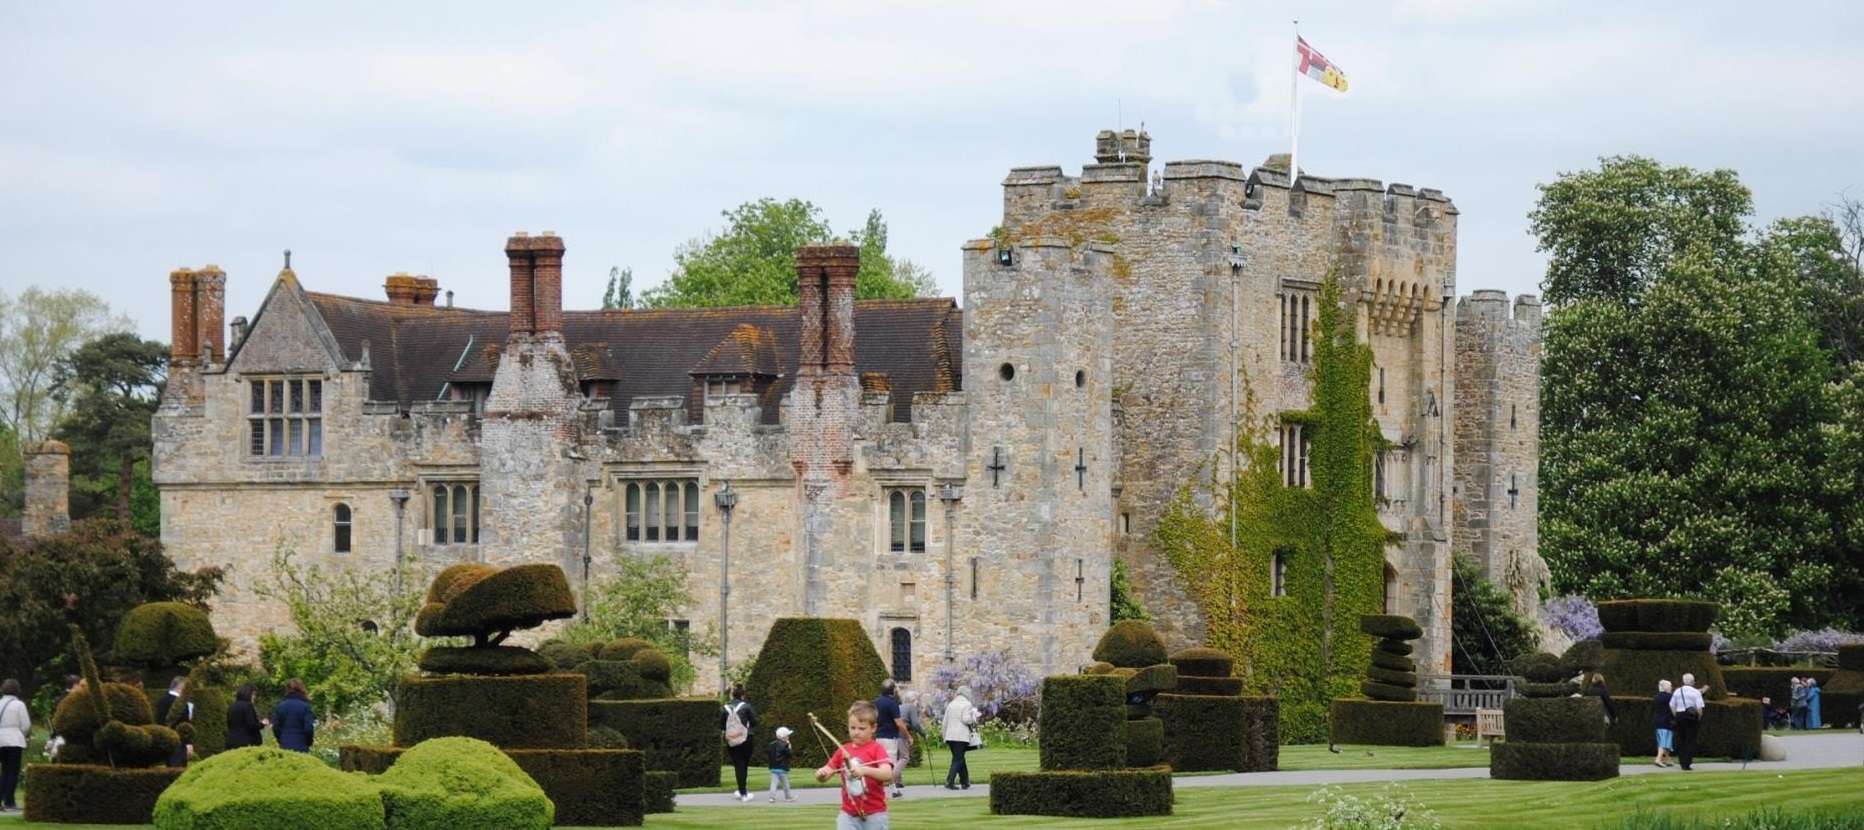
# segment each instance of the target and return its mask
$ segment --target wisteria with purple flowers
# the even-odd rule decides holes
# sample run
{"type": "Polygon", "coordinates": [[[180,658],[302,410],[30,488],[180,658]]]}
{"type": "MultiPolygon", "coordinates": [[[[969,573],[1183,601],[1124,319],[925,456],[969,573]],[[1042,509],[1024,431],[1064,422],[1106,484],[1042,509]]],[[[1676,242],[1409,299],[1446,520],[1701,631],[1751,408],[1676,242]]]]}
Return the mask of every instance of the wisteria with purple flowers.
{"type": "Polygon", "coordinates": [[[1550,598],[1542,604],[1538,615],[1542,623],[1575,641],[1597,639],[1603,632],[1596,605],[1583,596],[1577,595],[1567,595],[1550,598]]]}
{"type": "Polygon", "coordinates": [[[1017,711],[1025,717],[1033,717],[1039,690],[1039,680],[1028,666],[1012,657],[1006,649],[968,655],[932,671],[922,691],[929,703],[931,713],[935,716],[942,713],[958,688],[968,686],[972,692],[972,701],[985,719],[997,718],[1007,709],[1017,711]]]}
{"type": "Polygon", "coordinates": [[[1864,643],[1864,634],[1841,631],[1831,628],[1820,630],[1798,630],[1776,643],[1775,650],[1786,652],[1819,652],[1832,653],[1838,651],[1839,645],[1864,643]]]}

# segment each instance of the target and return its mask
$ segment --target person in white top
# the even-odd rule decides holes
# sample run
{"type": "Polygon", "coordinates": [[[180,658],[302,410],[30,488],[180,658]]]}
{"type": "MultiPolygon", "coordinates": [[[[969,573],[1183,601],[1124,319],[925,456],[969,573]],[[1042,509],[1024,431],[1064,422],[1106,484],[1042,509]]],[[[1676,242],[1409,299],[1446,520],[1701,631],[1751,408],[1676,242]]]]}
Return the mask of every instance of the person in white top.
{"type": "Polygon", "coordinates": [[[31,731],[31,720],[27,705],[20,699],[21,687],[17,679],[7,678],[0,686],[0,812],[9,813],[18,811],[15,793],[20,779],[24,750],[31,731]]]}
{"type": "Polygon", "coordinates": [[[1697,734],[1705,707],[1704,697],[1696,686],[1693,674],[1683,674],[1682,684],[1675,689],[1671,696],[1670,705],[1676,732],[1676,757],[1680,769],[1687,771],[1691,769],[1696,748],[1697,734]]]}
{"type": "Polygon", "coordinates": [[[945,708],[942,720],[943,737],[952,754],[945,785],[947,789],[968,789],[970,785],[965,753],[973,746],[974,729],[978,719],[978,711],[970,699],[970,687],[961,687],[945,708]]]}

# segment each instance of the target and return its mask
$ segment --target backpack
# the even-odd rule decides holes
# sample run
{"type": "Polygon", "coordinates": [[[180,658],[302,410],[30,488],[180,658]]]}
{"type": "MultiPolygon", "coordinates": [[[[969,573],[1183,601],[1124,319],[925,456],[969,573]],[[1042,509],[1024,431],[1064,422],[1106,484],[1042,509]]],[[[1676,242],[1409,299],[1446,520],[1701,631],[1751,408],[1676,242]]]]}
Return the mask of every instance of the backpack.
{"type": "Polygon", "coordinates": [[[748,739],[748,731],[740,715],[737,707],[728,705],[724,708],[726,712],[724,738],[728,745],[733,747],[741,745],[748,739]]]}

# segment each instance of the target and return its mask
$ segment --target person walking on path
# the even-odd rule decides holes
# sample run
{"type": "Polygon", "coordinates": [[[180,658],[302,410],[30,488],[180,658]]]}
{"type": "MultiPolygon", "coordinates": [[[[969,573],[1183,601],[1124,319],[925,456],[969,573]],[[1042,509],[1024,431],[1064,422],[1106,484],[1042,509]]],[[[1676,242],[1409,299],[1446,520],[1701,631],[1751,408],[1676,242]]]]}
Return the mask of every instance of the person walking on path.
{"type": "Polygon", "coordinates": [[[1821,708],[1821,692],[1816,678],[1808,677],[1804,680],[1807,702],[1806,728],[1816,730],[1823,728],[1821,708]]]}
{"type": "Polygon", "coordinates": [[[1795,729],[1806,729],[1807,719],[1808,689],[1803,680],[1796,676],[1791,678],[1791,690],[1789,699],[1790,711],[1790,728],[1795,729]]]}
{"type": "Polygon", "coordinates": [[[0,685],[0,812],[10,813],[19,811],[16,800],[16,792],[20,779],[24,752],[31,730],[31,719],[28,707],[21,699],[21,687],[17,679],[7,678],[0,685]]]}
{"type": "MultiPolygon", "coordinates": [[[[905,691],[901,699],[901,711],[911,743],[906,757],[897,762],[895,768],[895,791],[904,790],[903,776],[906,768],[910,763],[910,746],[924,746],[922,742],[925,732],[920,713],[919,692],[910,689],[905,691]]],[[[931,764],[930,747],[926,747],[926,764],[931,764]]]]}
{"type": "Polygon", "coordinates": [[[1652,700],[1652,712],[1657,750],[1654,765],[1658,767],[1670,766],[1666,759],[1670,753],[1674,752],[1674,740],[1673,736],[1674,722],[1670,704],[1672,697],[1672,684],[1667,680],[1659,680],[1658,689],[1652,700]]]}
{"type": "Polygon", "coordinates": [[[272,712],[271,727],[275,739],[280,749],[308,753],[314,741],[315,719],[304,682],[298,678],[292,678],[287,682],[285,695],[272,712]]]}
{"type": "Polygon", "coordinates": [[[1585,695],[1599,698],[1603,707],[1605,722],[1608,728],[1615,723],[1615,708],[1603,674],[1596,672],[1591,675],[1589,684],[1584,693],[1585,695]]]}
{"type": "Polygon", "coordinates": [[[730,688],[731,701],[723,706],[719,716],[719,728],[722,732],[727,746],[727,753],[734,769],[737,796],[741,801],[748,802],[754,798],[747,791],[748,768],[754,745],[753,737],[756,726],[756,715],[754,710],[744,699],[745,690],[742,683],[734,683],[730,688]]]}
{"type": "Polygon", "coordinates": [[[899,772],[910,758],[911,750],[911,733],[897,697],[897,687],[895,679],[887,678],[882,681],[880,694],[873,702],[877,712],[877,723],[875,737],[889,752],[894,771],[892,797],[901,797],[903,784],[899,772]]]}
{"type": "Polygon", "coordinates": [[[778,801],[779,788],[784,796],[784,801],[793,802],[797,800],[791,789],[789,779],[790,768],[793,761],[793,750],[790,740],[793,730],[786,726],[780,726],[775,731],[775,739],[769,744],[767,757],[770,779],[770,788],[769,801],[773,803],[778,801]]]}
{"type": "Polygon", "coordinates": [[[941,722],[943,726],[943,738],[951,753],[945,789],[969,789],[970,783],[965,754],[971,748],[978,719],[977,709],[970,700],[971,692],[970,687],[961,687],[947,705],[941,722]]]}
{"type": "Polygon", "coordinates": [[[228,706],[225,748],[230,750],[250,746],[263,746],[262,730],[269,722],[258,715],[253,699],[255,692],[254,686],[248,683],[240,686],[236,693],[236,700],[228,706]]]}
{"type": "Polygon", "coordinates": [[[1676,751],[1679,768],[1685,771],[1691,770],[1696,747],[1697,735],[1705,705],[1701,692],[1694,687],[1694,674],[1683,674],[1682,685],[1674,690],[1670,703],[1672,717],[1676,731],[1676,751]]]}

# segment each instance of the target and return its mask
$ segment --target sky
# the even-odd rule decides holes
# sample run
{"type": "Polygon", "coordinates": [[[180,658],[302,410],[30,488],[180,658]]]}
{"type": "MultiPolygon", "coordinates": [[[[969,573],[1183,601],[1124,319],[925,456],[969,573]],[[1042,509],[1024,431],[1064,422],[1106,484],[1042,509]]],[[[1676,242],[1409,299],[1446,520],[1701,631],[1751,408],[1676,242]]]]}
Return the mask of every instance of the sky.
{"type": "Polygon", "coordinates": [[[1735,169],[1754,194],[1757,222],[1810,213],[1864,187],[1864,2],[1699,2],[1468,0],[1303,3],[1194,0],[705,1],[332,3],[0,3],[0,291],[80,288],[99,294],[150,338],[168,341],[168,272],[213,263],[228,271],[227,318],[255,313],[287,250],[307,289],[381,299],[386,274],[433,275],[461,306],[503,310],[509,298],[503,243],[513,232],[553,230],[566,240],[564,306],[597,308],[611,267],[632,268],[637,292],[666,278],[677,246],[723,228],[720,212],[762,197],[809,199],[838,232],[854,231],[877,208],[890,224],[889,251],[931,270],[943,295],[961,295],[960,246],[1001,221],[1001,183],[1011,167],[1056,164],[1077,175],[1100,129],[1145,126],[1158,164],[1177,159],[1228,159],[1252,167],[1289,147],[1294,28],[1349,77],[1346,95],[1301,80],[1300,166],[1311,176],[1372,178],[1443,190],[1460,210],[1458,289],[1535,293],[1546,264],[1527,228],[1539,185],[1616,155],[1646,155],[1670,166],[1735,169]]]}

